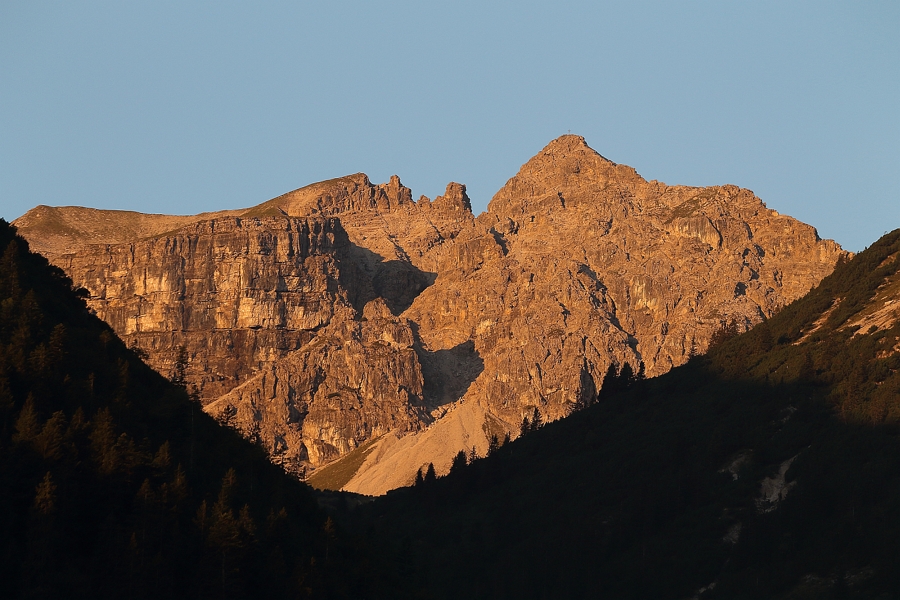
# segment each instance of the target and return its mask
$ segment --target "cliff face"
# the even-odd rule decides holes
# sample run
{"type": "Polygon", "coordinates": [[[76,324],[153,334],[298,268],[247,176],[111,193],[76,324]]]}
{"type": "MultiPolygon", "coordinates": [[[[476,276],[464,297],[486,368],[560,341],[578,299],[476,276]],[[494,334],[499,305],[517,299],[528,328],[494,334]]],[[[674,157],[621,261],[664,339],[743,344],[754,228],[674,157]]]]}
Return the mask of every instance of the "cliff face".
{"type": "Polygon", "coordinates": [[[129,243],[93,245],[53,258],[77,283],[90,291],[90,307],[128,343],[147,352],[149,364],[163,374],[172,374],[180,345],[188,349],[188,381],[207,399],[219,396],[264,367],[308,342],[316,330],[331,321],[335,307],[350,303],[340,279],[346,278],[339,260],[350,248],[346,233],[335,219],[240,218],[228,217],[195,223],[168,234],[129,243]]]}
{"type": "MultiPolygon", "coordinates": [[[[807,292],[831,271],[843,252],[835,242],[819,239],[814,228],[770,210],[749,191],[732,186],[701,188],[668,186],[641,178],[632,168],[612,163],[589,148],[579,136],[562,136],[533,158],[493,197],[487,212],[437,253],[436,282],[420,294],[404,315],[417,324],[423,347],[433,352],[454,348],[469,340],[482,366],[463,393],[458,414],[485,412],[485,432],[512,430],[537,407],[546,419],[557,419],[591,402],[609,365],[627,363],[653,377],[687,361],[692,354],[705,352],[714,333],[728,323],[744,331],[807,292]]],[[[449,435],[436,426],[417,434],[419,443],[380,440],[346,489],[375,494],[408,483],[409,474],[432,460],[440,472],[448,468],[456,447],[437,452],[431,437],[449,435]]],[[[456,438],[463,434],[483,454],[487,442],[460,423],[456,438]]]]}
{"type": "Polygon", "coordinates": [[[704,353],[713,332],[732,321],[743,331],[803,294],[830,272],[842,251],[834,242],[819,240],[813,228],[767,209],[751,192],[732,186],[704,188],[674,187],[643,180],[633,169],[608,161],[589,148],[579,136],[565,136],[551,143],[500,190],[468,234],[457,239],[435,270],[440,274],[434,285],[424,291],[405,314],[419,325],[424,344],[438,349],[471,339],[486,365],[477,383],[477,396],[499,409],[504,420],[514,422],[536,407],[553,419],[590,400],[609,362],[642,362],[648,375],[657,375],[685,362],[691,353],[704,353]]]}
{"type": "Polygon", "coordinates": [[[368,440],[380,440],[346,488],[373,494],[408,483],[417,468],[429,462],[445,471],[461,439],[482,453],[490,435],[516,430],[523,417],[538,408],[546,419],[556,419],[593,401],[609,364],[643,366],[649,376],[661,374],[707,348],[711,336],[727,322],[746,330],[809,290],[831,271],[843,252],[833,241],[819,239],[813,228],[768,209],[751,192],[732,186],[693,188],[643,180],[634,170],[601,157],[578,136],[562,136],[529,161],[492,199],[487,212],[475,218],[463,185],[451,183],[442,197],[416,200],[397,178],[375,186],[362,173],[308,186],[249,209],[179,218],[104,211],[103,227],[95,226],[76,209],[37,209],[20,219],[22,233],[91,293],[91,306],[124,337],[149,353],[151,365],[170,373],[178,345],[190,351],[189,383],[198,387],[206,408],[258,440],[292,470],[317,467],[353,451],[368,440]]]}
{"type": "Polygon", "coordinates": [[[265,366],[246,382],[206,406],[208,413],[225,416],[246,435],[269,446],[274,457],[290,471],[300,473],[308,465],[317,467],[352,451],[366,441],[392,431],[402,434],[417,431],[430,420],[422,402],[423,376],[413,345],[414,337],[409,323],[392,315],[380,298],[366,304],[360,321],[352,308],[342,307],[336,311],[329,325],[321,329],[313,339],[301,349],[265,366]]]}

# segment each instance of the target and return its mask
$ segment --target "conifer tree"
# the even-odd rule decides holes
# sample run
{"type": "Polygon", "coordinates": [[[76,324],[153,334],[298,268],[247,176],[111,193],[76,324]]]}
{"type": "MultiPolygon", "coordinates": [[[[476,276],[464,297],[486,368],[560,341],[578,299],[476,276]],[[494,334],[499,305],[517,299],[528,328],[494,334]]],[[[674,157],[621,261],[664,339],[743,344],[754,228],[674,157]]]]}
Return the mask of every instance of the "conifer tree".
{"type": "Polygon", "coordinates": [[[623,390],[628,388],[634,380],[634,372],[632,367],[629,363],[625,362],[622,366],[618,374],[616,388],[618,390],[623,390]]]}
{"type": "Polygon", "coordinates": [[[62,455],[63,433],[66,427],[66,420],[63,411],[56,411],[44,425],[40,433],[34,439],[36,449],[47,460],[58,460],[62,455]]]}
{"type": "Polygon", "coordinates": [[[13,436],[13,443],[31,442],[38,434],[41,428],[37,413],[35,409],[33,395],[29,393],[15,423],[15,433],[13,436]]]}
{"type": "Polygon", "coordinates": [[[645,364],[642,359],[639,364],[638,372],[635,374],[634,381],[640,381],[646,379],[645,364]]]}
{"type": "Polygon", "coordinates": [[[451,463],[450,471],[451,473],[456,472],[462,470],[466,466],[467,462],[467,456],[465,450],[460,450],[454,457],[451,463]]]}
{"type": "Polygon", "coordinates": [[[424,477],[424,483],[432,482],[436,480],[436,472],[433,463],[429,463],[429,464],[424,477]]]}
{"type": "Polygon", "coordinates": [[[600,389],[598,394],[598,398],[607,395],[613,391],[617,375],[615,364],[611,362],[603,378],[600,389]]]}
{"type": "Polygon", "coordinates": [[[98,411],[92,422],[92,430],[89,437],[94,458],[102,474],[111,474],[118,468],[118,454],[114,426],[109,409],[105,407],[98,411]]]}
{"type": "Polygon", "coordinates": [[[524,436],[531,431],[531,425],[528,416],[525,416],[520,426],[520,431],[519,438],[524,436]]]}
{"type": "Polygon", "coordinates": [[[492,434],[490,438],[487,453],[488,456],[490,456],[498,450],[500,446],[500,442],[496,434],[492,434]]]}
{"type": "Polygon", "coordinates": [[[230,588],[228,574],[236,563],[233,555],[238,554],[238,550],[246,546],[248,539],[252,534],[253,526],[245,507],[240,518],[236,518],[231,507],[231,503],[237,480],[234,469],[230,468],[225,474],[217,500],[211,509],[207,542],[210,547],[219,555],[221,570],[221,582],[223,594],[230,588]]]}
{"type": "Polygon", "coordinates": [[[537,407],[535,407],[533,413],[529,429],[529,431],[536,431],[543,426],[543,422],[541,414],[537,407]]]}
{"type": "Polygon", "coordinates": [[[55,372],[66,357],[67,351],[66,352],[67,334],[66,327],[61,323],[57,323],[54,327],[51,334],[48,349],[48,367],[55,372]]]}
{"type": "Polygon", "coordinates": [[[56,509],[56,492],[57,488],[52,479],[51,473],[48,471],[39,485],[35,488],[35,496],[33,506],[36,511],[44,515],[49,515],[56,509]]]}
{"type": "Polygon", "coordinates": [[[186,371],[189,359],[187,350],[184,345],[180,345],[177,350],[173,373],[171,377],[172,383],[179,386],[184,387],[186,386],[186,371]]]}

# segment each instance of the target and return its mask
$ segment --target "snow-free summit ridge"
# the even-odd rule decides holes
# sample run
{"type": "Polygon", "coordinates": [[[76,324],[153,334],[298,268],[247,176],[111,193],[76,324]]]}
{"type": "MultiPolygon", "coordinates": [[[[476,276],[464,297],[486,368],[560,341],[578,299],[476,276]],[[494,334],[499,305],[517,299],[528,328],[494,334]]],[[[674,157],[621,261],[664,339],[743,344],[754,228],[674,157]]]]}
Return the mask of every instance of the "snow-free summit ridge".
{"type": "Polygon", "coordinates": [[[538,409],[546,420],[557,419],[592,402],[610,364],[642,366],[649,376],[661,374],[706,349],[712,335],[727,322],[746,330],[814,287],[846,253],[833,241],[819,239],[814,228],[769,209],[751,192],[731,185],[697,188],[644,180],[633,168],[604,159],[575,134],[555,139],[521,168],[492,199],[485,214],[474,216],[464,185],[451,183],[442,197],[416,200],[396,176],[384,184],[373,184],[362,173],[310,185],[251,208],[184,218],[95,211],[99,219],[119,219],[123,226],[94,231],[84,209],[39,207],[15,222],[24,236],[91,293],[90,305],[129,343],[147,351],[151,365],[169,374],[178,347],[185,346],[191,360],[187,375],[207,408],[261,443],[288,468],[298,472],[321,467],[378,438],[345,488],[375,495],[410,482],[419,468],[430,462],[444,472],[460,445],[484,455],[489,437],[517,431],[522,418],[538,409]]]}

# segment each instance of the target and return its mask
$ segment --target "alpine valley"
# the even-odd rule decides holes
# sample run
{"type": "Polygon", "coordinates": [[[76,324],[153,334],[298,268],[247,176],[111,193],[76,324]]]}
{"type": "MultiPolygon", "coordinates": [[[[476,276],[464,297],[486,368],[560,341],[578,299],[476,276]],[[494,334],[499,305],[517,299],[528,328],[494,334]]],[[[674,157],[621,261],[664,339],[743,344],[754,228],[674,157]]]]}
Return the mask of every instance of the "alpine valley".
{"type": "Polygon", "coordinates": [[[760,599],[897,599],[900,588],[900,229],[854,256],[818,236],[813,228],[769,209],[749,191],[731,186],[700,188],[665,186],[600,156],[575,135],[552,141],[495,195],[485,213],[474,216],[464,186],[452,182],[440,198],[415,200],[397,177],[377,185],[361,174],[314,184],[250,208],[183,217],[40,205],[12,224],[0,221],[0,597],[73,598],[760,599]]]}
{"type": "Polygon", "coordinates": [[[172,375],[181,356],[189,389],[195,390],[205,410],[262,445],[277,462],[318,486],[376,495],[409,484],[428,463],[443,475],[460,449],[484,456],[493,437],[517,436],[524,417],[555,421],[593,403],[610,366],[656,377],[706,350],[714,333],[727,326],[743,331],[768,318],[818,284],[847,253],[832,241],[819,239],[814,228],[771,210],[749,191],[732,186],[696,188],[646,181],[632,168],[606,160],[575,135],[554,139],[496,193],[484,214],[473,215],[465,186],[451,182],[443,196],[416,200],[396,175],[386,184],[372,184],[363,173],[309,185],[253,207],[185,217],[40,205],[13,223],[32,246],[88,292],[88,306],[161,374],[172,375]]]}

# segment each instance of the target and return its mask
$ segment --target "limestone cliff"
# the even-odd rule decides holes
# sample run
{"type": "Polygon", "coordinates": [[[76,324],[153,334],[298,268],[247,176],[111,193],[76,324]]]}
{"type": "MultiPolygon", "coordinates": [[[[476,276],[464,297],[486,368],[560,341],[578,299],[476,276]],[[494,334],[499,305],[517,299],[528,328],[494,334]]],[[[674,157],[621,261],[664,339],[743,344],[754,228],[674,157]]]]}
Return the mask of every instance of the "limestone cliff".
{"type": "Polygon", "coordinates": [[[167,374],[180,344],[190,353],[189,381],[199,389],[206,407],[260,442],[293,471],[319,467],[378,437],[347,489],[376,494],[407,483],[419,467],[432,461],[443,472],[461,442],[483,453],[489,436],[517,430],[523,416],[538,408],[546,419],[556,419],[593,401],[609,364],[643,366],[649,376],[661,374],[707,348],[711,335],[728,322],[746,330],[806,292],[831,271],[843,251],[832,241],[819,239],[813,228],[769,209],[749,191],[732,186],[693,188],[643,180],[634,169],[605,160],[576,135],[553,140],[495,195],[486,212],[475,218],[464,186],[452,182],[443,196],[416,200],[398,178],[374,185],[362,173],[314,184],[248,209],[183,218],[101,211],[93,221],[83,209],[39,207],[17,221],[23,234],[91,293],[90,304],[119,334],[148,353],[152,365],[167,374]]]}
{"type": "Polygon", "coordinates": [[[409,323],[392,315],[381,298],[368,302],[359,320],[351,307],[340,307],[329,324],[302,348],[264,367],[246,382],[215,400],[205,408],[213,414],[224,415],[256,442],[271,440],[272,454],[290,471],[302,473],[305,465],[319,466],[350,452],[367,440],[392,432],[403,434],[419,430],[430,420],[422,402],[423,376],[413,345],[413,334],[409,323]]]}
{"type": "Polygon", "coordinates": [[[842,251],[834,242],[820,240],[813,228],[766,208],[751,192],[732,186],[704,188],[674,187],[643,180],[632,168],[612,163],[589,148],[579,136],[563,136],[531,160],[493,198],[486,213],[441,256],[436,283],[421,294],[405,314],[418,325],[425,346],[438,350],[470,339],[486,365],[471,394],[487,402],[507,421],[517,420],[535,405],[553,419],[590,400],[609,361],[643,363],[648,375],[657,375],[705,350],[712,334],[728,321],[745,330],[804,293],[830,272],[842,251]]]}
{"type": "Polygon", "coordinates": [[[71,276],[76,284],[90,290],[90,305],[99,317],[107,321],[126,342],[147,352],[149,364],[165,375],[173,371],[179,347],[184,346],[188,354],[187,380],[207,399],[219,396],[267,365],[308,342],[316,330],[330,322],[337,306],[349,304],[350,298],[341,284],[340,256],[346,253],[350,243],[338,220],[326,218],[295,219],[226,217],[191,224],[175,232],[128,243],[95,245],[53,258],[71,276]]]}

